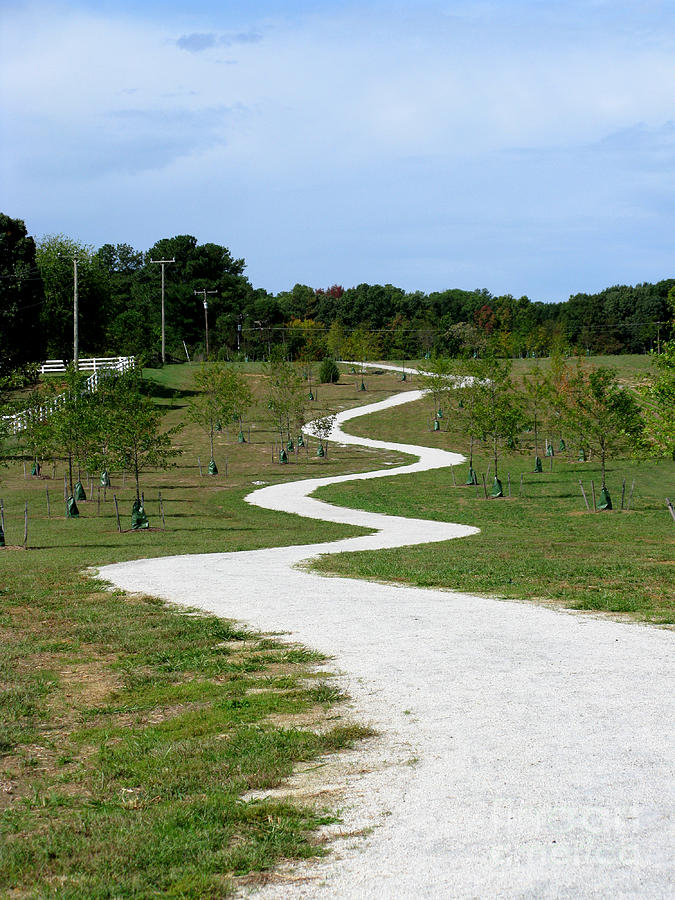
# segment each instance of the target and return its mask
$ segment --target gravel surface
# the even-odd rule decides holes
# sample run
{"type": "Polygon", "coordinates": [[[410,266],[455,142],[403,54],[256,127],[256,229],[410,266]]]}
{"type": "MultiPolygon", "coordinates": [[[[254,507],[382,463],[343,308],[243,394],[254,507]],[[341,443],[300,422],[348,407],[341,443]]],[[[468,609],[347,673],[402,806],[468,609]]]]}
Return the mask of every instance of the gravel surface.
{"type": "MultiPolygon", "coordinates": [[[[439,591],[322,577],[296,567],[304,560],[322,553],[401,546],[474,534],[469,526],[385,516],[333,507],[306,495],[321,485],[349,479],[374,478],[456,464],[463,458],[445,451],[366,440],[336,432],[339,442],[398,449],[420,456],[417,463],[384,471],[290,483],[258,489],[246,500],[268,508],[376,528],[375,534],[336,542],[236,553],[210,554],[137,561],[102,567],[99,574],[125,590],[146,592],[279,633],[331,655],[353,700],[353,715],[381,732],[361,749],[307,768],[291,780],[290,791],[341,807],[342,825],[325,829],[334,851],[326,859],[282,868],[256,896],[260,898],[667,898],[673,897],[673,632],[557,611],[540,606],[439,591]]],[[[339,422],[420,397],[413,391],[339,415],[339,422]]]]}

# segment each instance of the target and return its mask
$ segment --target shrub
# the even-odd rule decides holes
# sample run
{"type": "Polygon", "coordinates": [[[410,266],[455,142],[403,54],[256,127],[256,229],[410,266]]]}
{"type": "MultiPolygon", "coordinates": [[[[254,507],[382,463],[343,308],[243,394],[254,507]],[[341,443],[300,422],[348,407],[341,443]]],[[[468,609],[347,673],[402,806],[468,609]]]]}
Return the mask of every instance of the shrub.
{"type": "Polygon", "coordinates": [[[322,361],[319,371],[319,379],[320,383],[338,383],[340,375],[339,369],[335,361],[331,358],[327,358],[322,361]]]}

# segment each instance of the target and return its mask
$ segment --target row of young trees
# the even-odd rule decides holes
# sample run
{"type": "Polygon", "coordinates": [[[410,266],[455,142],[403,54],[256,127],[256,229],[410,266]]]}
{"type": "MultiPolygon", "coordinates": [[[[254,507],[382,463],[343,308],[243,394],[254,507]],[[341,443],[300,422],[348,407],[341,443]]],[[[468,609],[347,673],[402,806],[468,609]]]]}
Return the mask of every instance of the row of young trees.
{"type": "Polygon", "coordinates": [[[61,384],[49,383],[42,389],[37,389],[23,402],[28,413],[25,427],[19,434],[19,442],[25,453],[35,460],[60,458],[66,460],[70,498],[74,497],[76,480],[81,481],[81,472],[99,471],[106,473],[112,469],[129,471],[134,476],[137,501],[141,498],[140,476],[148,468],[168,466],[181,452],[173,443],[182,426],[162,429],[162,411],[147,393],[140,372],[136,370],[102,379],[96,392],[87,391],[83,374],[69,367],[61,384]],[[58,401],[48,415],[42,411],[54,400],[58,401]]]}
{"type": "Polygon", "coordinates": [[[74,261],[77,257],[81,355],[142,355],[157,358],[161,346],[160,269],[156,260],[172,260],[165,270],[166,343],[169,354],[184,359],[184,341],[191,351],[203,352],[205,335],[203,306],[195,292],[208,291],[211,358],[270,358],[276,346],[287,359],[356,358],[365,333],[368,337],[370,358],[405,359],[430,354],[451,356],[484,352],[488,346],[499,356],[548,355],[554,347],[582,352],[644,352],[669,338],[667,295],[675,280],[609,288],[597,294],[578,294],[563,302],[541,302],[483,290],[407,291],[389,284],[318,288],[300,284],[276,294],[254,288],[244,274],[246,261],[235,258],[227,247],[213,243],[199,244],[195,236],[183,235],[161,239],[145,252],[124,243],[104,245],[97,249],[62,235],[48,235],[35,242],[22,221],[0,214],[0,375],[20,365],[49,357],[68,359],[72,357],[74,261]]]}
{"type": "Polygon", "coordinates": [[[602,488],[606,492],[606,463],[614,456],[629,449],[675,459],[675,355],[672,343],[666,345],[663,355],[656,357],[660,375],[635,393],[622,384],[615,370],[607,367],[588,367],[580,363],[573,368],[567,367],[563,358],[554,358],[549,373],[536,366],[520,380],[511,375],[511,361],[500,359],[490,352],[483,357],[460,362],[442,358],[430,360],[422,380],[432,400],[436,417],[449,408],[459,417],[469,438],[470,479],[474,479],[473,450],[479,443],[491,453],[494,467],[494,493],[500,495],[499,460],[501,451],[519,449],[525,432],[531,435],[535,471],[542,471],[540,454],[545,446],[553,453],[553,437],[564,447],[566,439],[574,444],[582,459],[591,451],[599,458],[601,468],[602,488]]]}

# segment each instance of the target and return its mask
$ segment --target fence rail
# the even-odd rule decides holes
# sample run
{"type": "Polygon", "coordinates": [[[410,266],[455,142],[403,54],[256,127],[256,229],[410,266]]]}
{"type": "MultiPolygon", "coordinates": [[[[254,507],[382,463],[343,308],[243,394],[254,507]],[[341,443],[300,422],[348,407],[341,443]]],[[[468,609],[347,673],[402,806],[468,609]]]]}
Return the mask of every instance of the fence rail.
{"type": "MultiPolygon", "coordinates": [[[[88,372],[96,372],[102,369],[111,369],[117,371],[124,371],[134,365],[134,357],[96,357],[90,358],[80,359],[78,365],[79,371],[88,372]]],[[[39,370],[40,374],[57,374],[66,372],[66,364],[63,360],[57,359],[48,359],[40,366],[39,370]]]]}
{"type": "MultiPolygon", "coordinates": [[[[135,357],[111,357],[79,360],[79,370],[93,372],[84,383],[84,392],[91,393],[96,391],[102,378],[115,373],[122,374],[135,366],[135,357]]],[[[65,402],[66,393],[55,397],[46,404],[8,416],[2,417],[10,434],[16,434],[24,430],[31,421],[44,421],[65,402]]],[[[40,369],[41,374],[66,372],[66,367],[62,360],[47,360],[40,369]]]]}

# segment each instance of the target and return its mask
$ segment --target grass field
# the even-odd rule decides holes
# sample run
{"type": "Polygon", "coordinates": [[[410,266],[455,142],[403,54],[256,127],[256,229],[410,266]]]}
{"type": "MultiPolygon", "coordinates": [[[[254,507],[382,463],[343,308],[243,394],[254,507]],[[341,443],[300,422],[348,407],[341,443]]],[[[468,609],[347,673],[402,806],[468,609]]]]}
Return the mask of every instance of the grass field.
{"type": "MultiPolygon", "coordinates": [[[[397,515],[453,521],[481,527],[481,535],[425,547],[331,555],[313,564],[316,570],[349,576],[402,582],[519,599],[552,602],[572,608],[610,612],[662,624],[675,622],[675,527],[664,500],[675,493],[675,465],[668,461],[655,462],[624,459],[609,463],[607,481],[616,506],[620,505],[622,482],[626,479],[626,504],[633,480],[636,484],[630,511],[587,513],[579,485],[581,478],[590,502],[592,479],[600,492],[600,462],[578,463],[572,447],[569,454],[556,455],[552,473],[545,458],[543,475],[533,475],[533,452],[505,454],[499,466],[505,490],[510,472],[511,498],[485,500],[483,489],[465,486],[468,466],[457,467],[454,486],[451,470],[365,482],[353,482],[322,488],[317,495],[328,502],[397,515]],[[525,483],[520,497],[521,474],[525,483]]],[[[443,420],[443,432],[429,432],[428,423],[434,413],[427,399],[350,422],[347,429],[354,434],[469,452],[459,417],[443,420]]],[[[487,473],[490,455],[475,454],[475,467],[479,473],[487,473]]]]}
{"type": "MultiPolygon", "coordinates": [[[[268,422],[259,367],[242,367],[258,399],[249,442],[238,445],[234,434],[216,436],[219,477],[200,476],[198,455],[206,472],[209,439],[192,424],[178,436],[184,452],[174,470],[146,473],[141,480],[152,530],[128,533],[133,489],[129,475],[111,473],[125,532],[118,534],[110,494],[103,501],[95,487],[78,520],[63,519],[63,464],[44,464],[45,479],[25,477],[21,458],[0,473],[8,545],[22,544],[24,504],[29,508],[28,550],[6,548],[0,555],[0,895],[15,897],[221,897],[246,880],[259,878],[280,859],[324,852],[312,835],[335,811],[280,801],[264,802],[242,800],[249,789],[277,785],[298,762],[351,745],[369,732],[344,715],[326,663],[310,651],[236,629],[222,620],[166,606],[155,599],[108,591],[82,571],[108,562],[180,553],[224,551],[329,540],[361,531],[256,508],[241,501],[256,483],[372,469],[403,460],[400,455],[332,445],[328,460],[315,457],[315,444],[282,467],[273,455],[274,435],[268,422]],[[162,491],[167,529],[162,530],[157,500],[162,491]]],[[[511,456],[503,461],[512,478],[512,499],[485,502],[472,487],[453,486],[451,470],[338,486],[321,492],[335,502],[406,515],[436,517],[479,525],[480,536],[430,547],[328,557],[318,567],[327,571],[553,602],[659,622],[673,622],[675,529],[662,500],[673,481],[673,464],[623,462],[610,465],[609,482],[616,500],[622,477],[637,481],[631,513],[585,514],[577,479],[598,478],[597,466],[554,459],[554,471],[534,478],[529,457],[511,456]],[[525,496],[517,497],[521,471],[524,475],[525,496]]],[[[431,406],[423,401],[349,424],[350,430],[376,437],[464,449],[460,427],[430,433],[431,406]]],[[[394,374],[367,374],[368,392],[357,392],[358,376],[345,375],[340,385],[319,387],[319,401],[308,405],[307,417],[381,399],[394,391],[417,387],[416,380],[402,384],[394,374]]],[[[165,407],[167,426],[182,421],[192,390],[194,368],[186,365],[146,371],[156,402],[165,407]]]]}
{"type": "MultiPolygon", "coordinates": [[[[131,478],[112,472],[113,487],[105,502],[95,487],[78,520],[63,519],[63,465],[44,463],[44,479],[25,478],[21,458],[0,472],[7,546],[0,555],[0,895],[16,897],[219,897],[286,857],[300,857],[323,852],[311,834],[335,812],[283,802],[246,802],[240,798],[250,789],[276,785],[300,762],[350,745],[370,732],[341,715],[340,696],[323,661],[310,651],[233,629],[227,622],[165,606],[156,600],[107,591],[82,571],[108,562],[181,553],[237,550],[335,539],[362,531],[265,510],[241,502],[255,483],[373,468],[401,457],[331,446],[328,460],[315,457],[315,442],[284,467],[274,460],[260,374],[249,375],[260,404],[252,413],[251,441],[241,445],[230,435],[217,435],[217,459],[222,475],[200,477],[197,456],[208,463],[208,437],[192,425],[179,435],[184,453],[175,469],[144,474],[142,483],[152,531],[128,532],[133,491],[131,478]],[[118,533],[110,493],[117,494],[125,533],[118,533]],[[25,502],[29,510],[28,550],[10,549],[23,542],[25,502]],[[167,529],[162,531],[157,499],[162,491],[167,529]]],[[[165,405],[167,425],[182,420],[193,386],[190,366],[146,371],[158,403],[165,405]]],[[[359,402],[371,402],[398,388],[395,376],[371,377],[367,394],[358,394],[353,379],[319,389],[319,403],[308,404],[308,417],[359,402]]]]}

